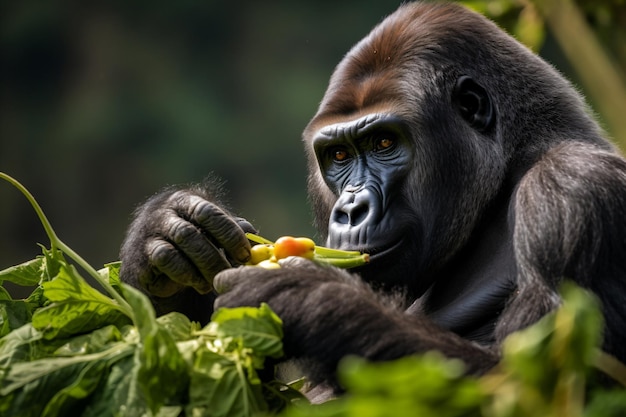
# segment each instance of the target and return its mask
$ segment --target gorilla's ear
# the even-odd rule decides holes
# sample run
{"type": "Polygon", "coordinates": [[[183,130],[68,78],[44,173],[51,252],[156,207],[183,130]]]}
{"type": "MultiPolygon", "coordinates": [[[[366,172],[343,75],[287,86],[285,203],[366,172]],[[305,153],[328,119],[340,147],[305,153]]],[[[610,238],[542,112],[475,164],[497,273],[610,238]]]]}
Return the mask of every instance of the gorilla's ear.
{"type": "Polygon", "coordinates": [[[470,77],[464,75],[457,79],[453,92],[452,101],[458,110],[460,114],[469,124],[473,128],[481,132],[485,132],[492,126],[495,119],[495,113],[492,102],[486,90],[470,77]]]}

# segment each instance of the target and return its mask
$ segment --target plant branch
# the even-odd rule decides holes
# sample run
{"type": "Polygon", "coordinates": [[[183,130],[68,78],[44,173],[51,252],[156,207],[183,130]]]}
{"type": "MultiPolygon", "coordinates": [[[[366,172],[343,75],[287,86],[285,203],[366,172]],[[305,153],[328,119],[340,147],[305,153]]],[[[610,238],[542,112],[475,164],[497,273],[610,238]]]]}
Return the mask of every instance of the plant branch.
{"type": "Polygon", "coordinates": [[[134,317],[133,310],[123,297],[87,262],[71,248],[59,239],[42,209],[31,193],[22,184],[12,177],[0,171],[0,179],[3,179],[10,183],[22,193],[29,202],[36,213],[50,241],[51,252],[54,253],[57,249],[64,253],[82,268],[103,287],[114,300],[119,304],[122,311],[134,321],[134,317]]]}

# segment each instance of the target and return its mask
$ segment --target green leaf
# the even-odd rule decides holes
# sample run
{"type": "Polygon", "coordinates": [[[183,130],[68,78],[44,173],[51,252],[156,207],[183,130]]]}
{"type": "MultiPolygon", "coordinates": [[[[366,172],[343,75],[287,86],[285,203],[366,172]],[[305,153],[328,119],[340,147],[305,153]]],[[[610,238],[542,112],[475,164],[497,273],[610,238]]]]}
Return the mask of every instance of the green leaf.
{"type": "Polygon", "coordinates": [[[546,395],[550,395],[547,387],[553,387],[564,371],[582,377],[593,363],[596,355],[596,349],[600,344],[603,321],[597,300],[588,292],[567,282],[561,289],[563,304],[557,311],[546,316],[532,326],[509,336],[503,345],[504,357],[503,362],[507,368],[514,372],[530,384],[546,388],[546,395]]]}
{"type": "Polygon", "coordinates": [[[20,327],[30,322],[32,317],[32,306],[28,303],[22,300],[0,300],[0,337],[3,337],[11,331],[20,327]]]}
{"type": "Polygon", "coordinates": [[[602,319],[597,301],[590,293],[570,283],[566,283],[561,287],[562,306],[530,327],[511,335],[505,340],[500,370],[484,377],[484,385],[494,399],[485,408],[497,411],[496,415],[541,415],[545,416],[582,415],[585,404],[585,393],[588,382],[587,377],[597,356],[602,328],[602,319]]]}
{"type": "Polygon", "coordinates": [[[65,343],[55,350],[54,354],[60,356],[72,356],[88,354],[99,352],[107,349],[112,344],[123,340],[122,334],[118,328],[112,325],[109,325],[86,334],[75,337],[65,343]]]}
{"type": "Polygon", "coordinates": [[[202,416],[248,416],[254,413],[267,410],[268,406],[263,395],[262,384],[255,370],[262,368],[265,356],[282,357],[282,322],[265,303],[259,308],[243,307],[230,309],[226,308],[215,311],[210,324],[195,334],[208,341],[198,345],[191,373],[191,380],[189,394],[189,403],[186,409],[187,415],[202,416]]]}
{"type": "Polygon", "coordinates": [[[178,349],[174,340],[165,327],[157,322],[154,309],[148,298],[138,290],[123,284],[123,292],[128,302],[135,312],[136,324],[142,341],[138,354],[139,366],[137,374],[137,381],[151,411],[155,414],[165,404],[179,400],[187,391],[189,380],[187,365],[178,349]]]}
{"type": "Polygon", "coordinates": [[[626,415],[626,389],[622,388],[620,389],[600,390],[596,390],[591,393],[591,401],[585,410],[584,417],[622,417],[626,415]]]}
{"type": "Polygon", "coordinates": [[[206,328],[209,333],[213,333],[224,341],[233,341],[242,348],[252,349],[255,356],[279,358],[283,355],[282,344],[283,331],[281,319],[271,310],[267,304],[263,303],[259,308],[247,307],[242,307],[230,309],[226,308],[218,309],[213,315],[210,323],[206,328]]]}
{"type": "Polygon", "coordinates": [[[28,297],[26,300],[32,308],[31,312],[34,313],[35,310],[48,304],[48,299],[45,297],[43,287],[41,286],[37,286],[28,297]]]}
{"type": "Polygon", "coordinates": [[[42,275],[43,281],[49,281],[56,277],[62,265],[68,265],[64,257],[62,252],[58,250],[47,249],[42,246],[43,255],[45,260],[42,266],[42,275]]]}
{"type": "Polygon", "coordinates": [[[121,281],[119,273],[121,266],[121,261],[115,261],[117,262],[106,263],[102,269],[98,270],[98,273],[117,291],[121,294],[122,292],[121,281]]]}
{"type": "Polygon", "coordinates": [[[137,376],[139,365],[137,354],[136,346],[132,346],[135,348],[134,353],[118,360],[111,365],[109,373],[99,389],[94,394],[90,401],[85,407],[81,416],[88,417],[97,416],[101,417],[128,416],[149,416],[150,412],[144,395],[137,382],[137,376]]]}
{"type": "Polygon", "coordinates": [[[192,332],[199,330],[199,325],[190,321],[188,317],[181,313],[171,312],[156,319],[160,326],[166,329],[175,342],[185,341],[193,338],[192,332]]]}
{"type": "Polygon", "coordinates": [[[58,345],[50,347],[42,344],[43,335],[30,324],[25,325],[12,331],[4,337],[0,339],[0,368],[6,368],[15,363],[25,361],[31,361],[49,355],[55,350],[58,345]]]}
{"type": "Polygon", "coordinates": [[[0,301],[7,300],[13,300],[13,299],[9,293],[4,287],[0,286],[0,301]]]}
{"type": "Polygon", "coordinates": [[[40,359],[30,362],[22,362],[12,365],[2,380],[2,385],[0,389],[0,410],[6,411],[6,415],[14,415],[39,417],[48,413],[52,415],[65,415],[60,411],[69,409],[71,405],[90,394],[98,385],[99,380],[107,374],[103,372],[108,365],[108,361],[114,358],[118,359],[129,354],[132,350],[114,346],[108,350],[94,354],[66,357],[52,357],[40,359]]]}
{"type": "Polygon", "coordinates": [[[435,351],[421,356],[410,356],[386,363],[369,363],[361,359],[347,358],[340,365],[340,377],[349,392],[360,399],[350,404],[351,415],[365,415],[366,410],[378,410],[369,414],[383,416],[393,407],[395,416],[463,416],[480,415],[480,405],[484,395],[477,381],[464,377],[464,366],[462,361],[447,359],[435,351]]]}
{"type": "Polygon", "coordinates": [[[226,357],[210,350],[203,346],[198,351],[193,365],[189,395],[189,403],[185,409],[187,415],[198,417],[250,416],[256,413],[266,410],[266,405],[263,400],[259,385],[251,385],[240,362],[226,357]]]}
{"type": "Polygon", "coordinates": [[[84,364],[77,376],[70,384],[59,390],[53,396],[46,405],[41,415],[43,417],[53,417],[69,415],[72,411],[72,407],[79,401],[89,396],[98,386],[105,375],[108,365],[106,361],[101,360],[97,361],[89,361],[84,364]]]}
{"type": "Polygon", "coordinates": [[[36,258],[15,266],[10,267],[1,271],[0,272],[0,283],[4,281],[8,281],[21,286],[34,286],[38,284],[42,278],[43,275],[44,259],[43,255],[36,258]]]}
{"type": "Polygon", "coordinates": [[[42,331],[47,339],[58,337],[68,337],[76,334],[88,332],[109,324],[115,324],[119,326],[129,323],[130,319],[124,315],[118,304],[93,288],[81,277],[73,266],[61,261],[58,273],[53,280],[42,283],[45,297],[53,304],[35,311],[32,322],[34,327],[42,331]]]}
{"type": "Polygon", "coordinates": [[[278,380],[273,380],[268,382],[263,385],[263,396],[270,410],[275,411],[281,411],[291,405],[309,404],[308,400],[300,390],[303,388],[306,382],[305,378],[301,378],[296,381],[286,384],[278,380]]]}
{"type": "Polygon", "coordinates": [[[571,282],[567,282],[562,285],[560,292],[564,301],[562,306],[557,312],[555,318],[554,341],[552,347],[552,358],[562,367],[584,374],[594,362],[596,355],[596,349],[602,344],[602,331],[604,324],[599,301],[592,293],[577,286],[571,282]]]}

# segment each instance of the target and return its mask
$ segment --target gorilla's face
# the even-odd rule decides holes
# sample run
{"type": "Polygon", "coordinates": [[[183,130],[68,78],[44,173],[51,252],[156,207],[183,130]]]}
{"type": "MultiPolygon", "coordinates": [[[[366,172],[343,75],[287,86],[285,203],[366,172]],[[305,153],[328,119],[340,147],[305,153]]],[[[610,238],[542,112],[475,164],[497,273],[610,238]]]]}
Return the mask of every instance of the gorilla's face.
{"type": "MultiPolygon", "coordinates": [[[[405,182],[412,167],[414,148],[409,126],[401,119],[392,114],[380,113],[370,113],[352,120],[341,121],[324,125],[316,131],[310,140],[324,188],[332,195],[334,200],[327,216],[328,246],[349,250],[359,250],[370,254],[372,262],[380,266],[382,262],[400,264],[396,256],[404,254],[409,246],[416,243],[420,234],[417,230],[409,232],[409,228],[415,228],[417,219],[412,214],[406,199],[401,198],[405,182]]],[[[417,251],[408,249],[413,253],[417,251]]]]}
{"type": "Polygon", "coordinates": [[[349,122],[342,122],[325,126],[319,130],[312,140],[319,167],[325,183],[337,198],[329,217],[328,230],[328,244],[333,247],[348,249],[357,248],[374,256],[391,249],[400,243],[406,220],[398,217],[401,201],[396,198],[411,166],[413,152],[407,126],[401,120],[389,115],[373,113],[349,122]]]}
{"type": "Polygon", "coordinates": [[[327,242],[328,246],[349,250],[359,250],[370,254],[372,268],[364,268],[360,273],[366,280],[394,287],[404,285],[403,280],[394,281],[391,277],[407,277],[402,265],[416,264],[420,262],[421,223],[422,219],[410,205],[409,199],[402,197],[409,192],[406,183],[413,165],[415,149],[409,125],[401,118],[393,114],[383,113],[372,113],[348,121],[328,124],[319,129],[311,139],[319,170],[325,185],[336,198],[328,216],[328,235],[327,242]],[[384,271],[399,269],[397,274],[380,276],[384,264],[384,271]]]}
{"type": "MultiPolygon", "coordinates": [[[[411,30],[392,16],[356,46],[337,67],[318,112],[305,131],[304,138],[309,159],[309,187],[319,230],[327,235],[327,245],[339,248],[370,252],[372,262],[360,272],[364,279],[385,286],[406,288],[414,295],[422,294],[431,283],[434,270],[447,261],[466,243],[485,208],[501,188],[506,168],[503,146],[497,135],[496,105],[489,91],[470,74],[482,75],[461,57],[453,45],[458,39],[435,39],[437,28],[428,27],[429,17],[424,18],[424,26],[412,22],[411,30]]],[[[453,36],[447,31],[441,35],[453,36]]]]}

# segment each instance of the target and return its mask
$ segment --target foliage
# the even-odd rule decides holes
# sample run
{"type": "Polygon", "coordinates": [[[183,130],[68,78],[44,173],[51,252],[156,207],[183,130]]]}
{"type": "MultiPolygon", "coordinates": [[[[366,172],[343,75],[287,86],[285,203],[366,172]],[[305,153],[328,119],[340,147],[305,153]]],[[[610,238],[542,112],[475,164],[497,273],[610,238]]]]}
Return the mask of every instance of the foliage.
{"type": "Polygon", "coordinates": [[[8,416],[56,416],[71,415],[98,416],[159,416],[184,414],[198,416],[248,416],[263,411],[278,410],[298,394],[293,390],[274,381],[265,385],[256,371],[264,367],[265,359],[282,357],[282,321],[265,305],[255,308],[224,309],[214,312],[211,323],[201,329],[181,314],[173,313],[157,318],[150,301],[145,295],[119,281],[119,263],[110,264],[97,272],[57,237],[32,195],[12,178],[0,172],[0,177],[14,184],[30,201],[41,220],[51,241],[51,249],[43,249],[43,256],[0,272],[0,283],[9,282],[22,285],[38,284],[29,298],[15,301],[4,289],[0,292],[0,414],[8,416]],[[67,261],[65,254],[84,267],[109,292],[108,296],[92,288],[73,265],[67,261]]]}
{"type": "MultiPolygon", "coordinates": [[[[2,327],[4,336],[0,341],[0,412],[6,416],[119,415],[161,415],[185,410],[187,415],[246,416],[269,409],[263,392],[264,386],[256,371],[263,368],[265,357],[280,357],[282,353],[282,321],[267,307],[217,310],[210,325],[201,329],[181,314],[173,313],[157,318],[147,297],[130,287],[121,284],[123,293],[134,313],[134,321],[123,313],[116,301],[93,289],[65,259],[61,252],[52,253],[44,249],[45,256],[37,260],[40,285],[28,300],[3,299],[2,327]],[[57,271],[49,279],[46,274],[52,270],[57,271]]],[[[24,274],[11,269],[0,272],[0,279],[24,282],[24,274]]],[[[115,276],[113,264],[102,271],[115,276]]],[[[34,271],[30,266],[22,271],[34,271]]]]}
{"type": "MultiPolygon", "coordinates": [[[[161,415],[186,411],[187,415],[202,416],[246,416],[269,409],[264,393],[264,386],[256,371],[263,368],[266,356],[276,358],[282,355],[282,328],[280,319],[265,304],[258,308],[223,309],[216,312],[211,323],[202,329],[181,314],[173,313],[157,318],[147,297],[136,290],[121,284],[124,296],[134,312],[134,320],[122,313],[116,301],[91,288],[61,254],[44,250],[45,255],[38,271],[40,285],[31,298],[24,300],[3,299],[4,313],[2,317],[4,336],[0,341],[0,412],[6,416],[119,415],[161,415]],[[58,271],[49,279],[45,276],[50,269],[58,271]],[[15,311],[26,313],[19,316],[15,311]]],[[[23,281],[23,275],[9,270],[0,273],[0,280],[23,281]]],[[[105,267],[104,272],[114,276],[117,266],[105,267]]]]}

